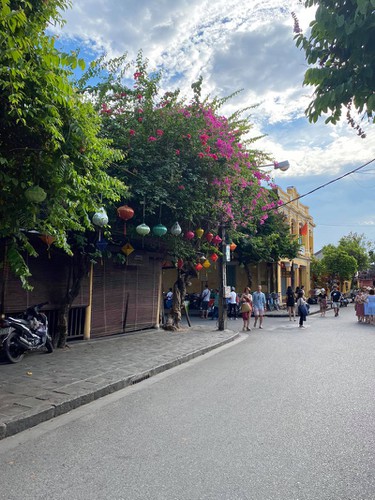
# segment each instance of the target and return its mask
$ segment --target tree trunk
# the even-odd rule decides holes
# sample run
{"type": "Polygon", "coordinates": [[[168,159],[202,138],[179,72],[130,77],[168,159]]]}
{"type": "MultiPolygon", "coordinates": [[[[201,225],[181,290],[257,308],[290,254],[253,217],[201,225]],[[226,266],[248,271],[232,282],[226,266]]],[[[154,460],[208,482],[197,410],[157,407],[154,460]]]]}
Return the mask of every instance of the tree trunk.
{"type": "Polygon", "coordinates": [[[87,275],[89,268],[89,258],[84,254],[80,252],[73,255],[70,268],[67,283],[67,290],[64,299],[61,304],[58,314],[58,319],[57,328],[54,336],[53,337],[53,343],[55,347],[61,348],[65,348],[68,335],[69,313],[72,304],[80,291],[83,278],[87,275]]]}
{"type": "Polygon", "coordinates": [[[182,309],[184,305],[184,301],[186,294],[186,289],[188,285],[190,277],[192,276],[196,277],[196,271],[190,268],[186,270],[177,269],[177,279],[173,286],[173,297],[172,310],[167,320],[167,322],[164,326],[164,329],[175,331],[180,329],[182,327],[180,325],[182,317],[182,309]]]}

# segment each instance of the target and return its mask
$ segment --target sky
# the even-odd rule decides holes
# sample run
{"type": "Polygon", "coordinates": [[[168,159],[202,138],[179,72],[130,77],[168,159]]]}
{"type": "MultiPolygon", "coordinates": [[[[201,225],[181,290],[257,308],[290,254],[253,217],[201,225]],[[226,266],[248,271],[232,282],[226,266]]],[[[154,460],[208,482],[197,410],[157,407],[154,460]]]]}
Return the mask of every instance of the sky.
{"type": "MultiPolygon", "coordinates": [[[[276,183],[283,189],[292,186],[302,195],[325,183],[361,166],[375,158],[375,126],[366,122],[361,123],[368,137],[362,140],[344,120],[335,126],[324,124],[324,117],[314,124],[309,123],[304,112],[312,97],[313,87],[303,87],[303,79],[307,66],[303,53],[295,46],[291,12],[296,12],[302,31],[307,32],[309,23],[314,17],[314,10],[304,8],[298,0],[216,0],[212,2],[203,0],[72,0],[72,8],[62,13],[66,23],[62,29],[55,27],[52,31],[57,32],[59,47],[68,50],[80,49],[80,56],[89,61],[105,52],[111,58],[127,53],[129,61],[133,61],[140,49],[149,61],[149,70],[163,70],[162,88],[166,90],[181,89],[181,95],[191,96],[190,84],[203,77],[203,95],[223,97],[242,90],[222,108],[222,113],[228,116],[236,110],[257,104],[257,107],[247,112],[254,126],[252,130],[252,137],[265,136],[256,143],[257,147],[267,152],[277,161],[289,160],[290,167],[287,172],[273,172],[276,183]]],[[[371,241],[375,241],[375,161],[365,168],[303,198],[302,202],[307,205],[316,225],[314,232],[315,252],[328,243],[337,244],[340,238],[352,232],[363,234],[371,241]]]]}

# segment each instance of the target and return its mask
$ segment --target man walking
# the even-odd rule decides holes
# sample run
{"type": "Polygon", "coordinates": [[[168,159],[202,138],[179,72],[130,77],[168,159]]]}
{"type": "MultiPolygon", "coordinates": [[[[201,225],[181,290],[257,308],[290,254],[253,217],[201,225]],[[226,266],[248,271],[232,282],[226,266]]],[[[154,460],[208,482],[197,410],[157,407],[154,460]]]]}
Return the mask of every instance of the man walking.
{"type": "Polygon", "coordinates": [[[331,297],[332,305],[334,309],[335,316],[336,318],[339,314],[340,303],[341,297],[341,292],[338,290],[336,285],[334,285],[331,293],[331,297]]]}
{"type": "Polygon", "coordinates": [[[201,295],[201,299],[202,301],[201,305],[202,313],[201,317],[205,319],[208,319],[208,307],[210,299],[211,292],[208,286],[208,284],[206,284],[204,289],[201,295]]]}
{"type": "Polygon", "coordinates": [[[262,291],[262,287],[260,284],[257,291],[253,293],[253,300],[254,322],[254,327],[256,327],[258,319],[259,317],[259,328],[262,329],[263,320],[264,312],[266,305],[266,300],[265,295],[262,291]]]}
{"type": "Polygon", "coordinates": [[[233,286],[229,295],[229,317],[233,319],[231,320],[235,320],[237,315],[237,294],[235,290],[235,287],[233,286]]]}

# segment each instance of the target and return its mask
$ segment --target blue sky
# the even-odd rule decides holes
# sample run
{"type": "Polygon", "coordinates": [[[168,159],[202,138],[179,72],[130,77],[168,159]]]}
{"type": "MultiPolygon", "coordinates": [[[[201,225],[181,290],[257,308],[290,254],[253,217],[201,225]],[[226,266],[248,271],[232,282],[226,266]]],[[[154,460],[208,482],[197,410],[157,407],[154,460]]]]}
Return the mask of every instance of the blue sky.
{"type": "MultiPolygon", "coordinates": [[[[275,181],[284,189],[293,184],[301,195],[375,158],[375,126],[364,123],[367,139],[360,139],[344,120],[336,126],[324,125],[324,118],[311,125],[303,114],[310,101],[313,89],[302,86],[304,72],[308,69],[303,54],[294,44],[292,11],[296,12],[302,29],[307,30],[315,12],[303,8],[299,0],[217,0],[213,2],[202,0],[73,0],[73,7],[63,15],[67,22],[62,30],[55,29],[59,35],[59,46],[67,50],[81,47],[81,56],[90,59],[105,52],[111,57],[127,53],[130,62],[141,48],[149,61],[149,69],[162,69],[164,76],[162,84],[167,91],[179,87],[183,95],[190,96],[190,84],[203,75],[203,94],[226,96],[240,89],[244,90],[226,105],[222,112],[228,115],[239,108],[259,104],[251,113],[251,119],[254,124],[253,136],[267,135],[257,143],[257,147],[267,151],[278,161],[289,160],[291,167],[286,173],[275,173],[275,181]]],[[[375,240],[375,163],[303,199],[315,221],[315,252],[328,243],[336,244],[340,238],[351,231],[365,234],[369,240],[375,240]]]]}

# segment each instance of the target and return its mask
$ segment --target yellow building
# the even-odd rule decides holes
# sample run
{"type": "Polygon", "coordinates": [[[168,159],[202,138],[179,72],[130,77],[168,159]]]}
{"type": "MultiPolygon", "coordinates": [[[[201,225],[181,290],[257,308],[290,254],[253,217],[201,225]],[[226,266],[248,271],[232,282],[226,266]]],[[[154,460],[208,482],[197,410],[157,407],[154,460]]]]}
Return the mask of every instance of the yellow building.
{"type": "Polygon", "coordinates": [[[292,261],[282,259],[278,265],[278,279],[277,279],[279,291],[284,298],[286,289],[290,285],[294,289],[298,286],[304,285],[307,297],[311,287],[310,268],[311,259],[314,253],[314,243],[313,230],[315,226],[313,219],[309,212],[309,207],[305,205],[298,199],[299,194],[294,186],[290,186],[284,192],[279,186],[276,190],[277,194],[284,204],[280,209],[285,215],[290,226],[291,234],[298,238],[301,246],[298,256],[292,261]]]}

